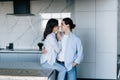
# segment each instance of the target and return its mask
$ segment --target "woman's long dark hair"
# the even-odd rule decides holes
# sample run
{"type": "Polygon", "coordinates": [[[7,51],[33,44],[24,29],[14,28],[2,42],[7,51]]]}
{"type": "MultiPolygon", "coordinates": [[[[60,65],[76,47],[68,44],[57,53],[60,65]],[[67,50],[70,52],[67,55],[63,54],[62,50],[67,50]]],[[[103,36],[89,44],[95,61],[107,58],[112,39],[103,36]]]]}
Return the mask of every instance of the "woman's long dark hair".
{"type": "Polygon", "coordinates": [[[43,40],[42,38],[43,42],[46,38],[48,34],[52,33],[54,27],[57,26],[58,26],[58,20],[56,19],[50,18],[52,19],[49,19],[46,25],[46,26],[43,36],[43,40]]]}
{"type": "Polygon", "coordinates": [[[67,26],[69,24],[71,32],[73,28],[74,29],[76,27],[75,23],[74,25],[72,19],[68,18],[64,18],[63,20],[67,26]]]}

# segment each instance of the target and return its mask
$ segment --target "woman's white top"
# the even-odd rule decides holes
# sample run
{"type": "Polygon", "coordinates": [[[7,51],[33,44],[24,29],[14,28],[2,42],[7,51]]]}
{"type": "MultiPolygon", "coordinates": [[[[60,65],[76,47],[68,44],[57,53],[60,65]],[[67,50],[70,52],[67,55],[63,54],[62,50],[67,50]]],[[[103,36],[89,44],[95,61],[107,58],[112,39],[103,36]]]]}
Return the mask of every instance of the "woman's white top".
{"type": "Polygon", "coordinates": [[[56,38],[55,33],[52,33],[48,35],[44,41],[44,46],[47,51],[47,53],[43,54],[42,55],[40,59],[41,64],[45,62],[46,62],[52,65],[53,64],[57,61],[56,60],[57,55],[60,51],[58,43],[56,38]]]}

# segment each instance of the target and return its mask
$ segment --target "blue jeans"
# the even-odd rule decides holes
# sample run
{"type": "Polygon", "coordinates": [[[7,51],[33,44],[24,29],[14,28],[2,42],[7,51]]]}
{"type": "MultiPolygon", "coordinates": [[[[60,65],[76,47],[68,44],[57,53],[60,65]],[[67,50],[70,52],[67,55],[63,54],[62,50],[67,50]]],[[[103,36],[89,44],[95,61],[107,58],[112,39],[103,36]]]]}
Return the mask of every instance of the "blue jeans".
{"type": "Polygon", "coordinates": [[[67,80],[77,80],[77,79],[76,76],[77,78],[76,71],[76,67],[74,67],[69,71],[67,71],[67,80]]]}
{"type": "MultiPolygon", "coordinates": [[[[77,80],[77,74],[76,67],[74,67],[69,71],[67,71],[67,73],[65,77],[65,80],[77,80]]],[[[57,62],[63,66],[65,66],[63,62],[59,62],[59,61],[57,62]]]]}
{"type": "Polygon", "coordinates": [[[58,75],[57,80],[64,80],[65,78],[66,72],[66,68],[61,65],[57,63],[55,63],[52,65],[51,65],[46,62],[41,65],[41,66],[45,68],[54,69],[57,71],[58,71],[58,75]]]}

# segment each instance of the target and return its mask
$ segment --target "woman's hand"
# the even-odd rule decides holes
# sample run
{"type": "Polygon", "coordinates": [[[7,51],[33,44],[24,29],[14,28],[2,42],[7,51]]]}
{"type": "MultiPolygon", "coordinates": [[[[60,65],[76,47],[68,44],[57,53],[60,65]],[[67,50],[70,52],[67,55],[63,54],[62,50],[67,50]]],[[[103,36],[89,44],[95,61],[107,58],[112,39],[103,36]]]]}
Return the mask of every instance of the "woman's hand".
{"type": "Polygon", "coordinates": [[[46,47],[42,48],[42,54],[46,54],[47,52],[48,51],[44,48],[46,47]]]}
{"type": "Polygon", "coordinates": [[[57,40],[59,40],[59,42],[62,38],[62,33],[61,32],[57,32],[57,40]]]}

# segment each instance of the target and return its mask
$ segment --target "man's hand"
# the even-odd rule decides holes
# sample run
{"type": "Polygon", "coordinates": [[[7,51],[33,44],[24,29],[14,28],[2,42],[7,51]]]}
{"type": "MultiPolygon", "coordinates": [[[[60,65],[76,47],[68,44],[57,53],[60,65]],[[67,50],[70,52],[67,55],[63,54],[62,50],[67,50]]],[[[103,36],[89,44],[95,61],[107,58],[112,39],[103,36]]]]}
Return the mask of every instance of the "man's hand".
{"type": "Polygon", "coordinates": [[[74,67],[79,64],[75,62],[71,65],[74,67]]]}
{"type": "Polygon", "coordinates": [[[61,32],[57,32],[57,40],[61,40],[62,38],[62,33],[61,32]]]}
{"type": "Polygon", "coordinates": [[[47,52],[47,51],[44,47],[42,50],[42,54],[46,54],[47,52]]]}

